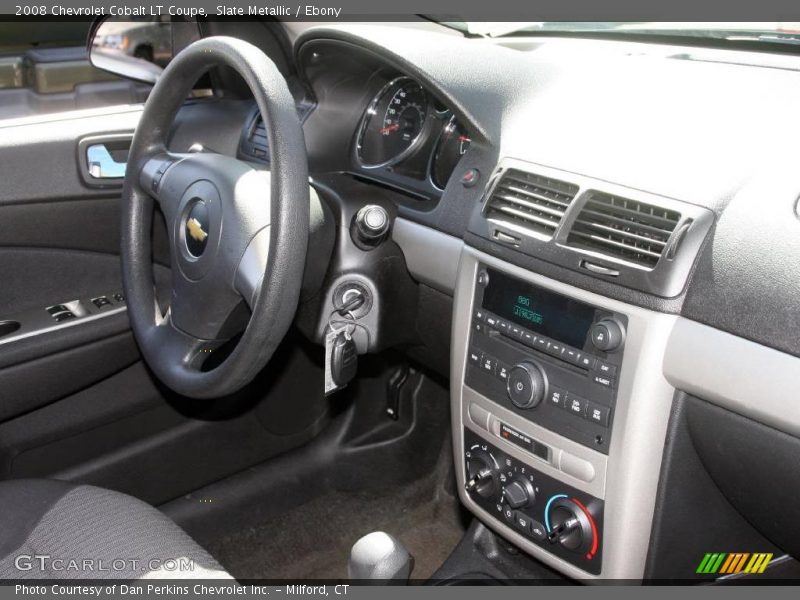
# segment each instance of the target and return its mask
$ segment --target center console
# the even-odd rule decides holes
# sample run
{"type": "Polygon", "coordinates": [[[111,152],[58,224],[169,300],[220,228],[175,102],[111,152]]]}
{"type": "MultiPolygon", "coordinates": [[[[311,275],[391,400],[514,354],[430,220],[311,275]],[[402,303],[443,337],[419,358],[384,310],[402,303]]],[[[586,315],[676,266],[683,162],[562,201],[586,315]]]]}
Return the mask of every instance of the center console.
{"type": "MultiPolygon", "coordinates": [[[[607,455],[611,436],[618,377],[621,369],[628,316],[571,298],[506,274],[480,263],[475,281],[465,384],[490,400],[527,421],[607,455]]],[[[464,432],[466,489],[476,502],[523,534],[534,543],[593,574],[599,574],[602,560],[601,543],[603,501],[535,470],[537,462],[562,465],[583,481],[592,481],[596,472],[591,462],[578,458],[565,462],[562,446],[547,442],[525,428],[517,428],[477,405],[467,407],[474,422],[485,423],[488,431],[522,449],[531,459],[520,462],[468,431],[464,432]]]]}
{"type": "Polygon", "coordinates": [[[615,301],[530,272],[472,248],[463,247],[455,293],[451,402],[455,452],[461,468],[457,474],[462,502],[486,524],[532,556],[572,578],[635,579],[643,575],[672,390],[660,374],[664,348],[675,317],[615,301]]]}

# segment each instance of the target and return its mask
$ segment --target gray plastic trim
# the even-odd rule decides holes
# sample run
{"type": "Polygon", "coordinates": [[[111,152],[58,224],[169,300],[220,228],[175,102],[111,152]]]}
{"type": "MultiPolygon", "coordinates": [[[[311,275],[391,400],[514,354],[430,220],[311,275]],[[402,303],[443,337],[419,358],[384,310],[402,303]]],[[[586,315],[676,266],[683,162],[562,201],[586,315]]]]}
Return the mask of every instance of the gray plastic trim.
{"type": "Polygon", "coordinates": [[[451,296],[456,288],[459,261],[464,244],[463,240],[409,220],[400,218],[394,220],[392,234],[393,240],[399,245],[404,254],[409,272],[415,279],[451,296]]]}
{"type": "Polygon", "coordinates": [[[795,436],[800,436],[800,404],[796,401],[800,394],[800,358],[779,351],[685,318],[679,318],[669,339],[663,366],[664,375],[673,386],[705,400],[795,436]]]}
{"type": "MultiPolygon", "coordinates": [[[[465,245],[461,258],[455,294],[451,362],[451,412],[459,494],[463,503],[490,527],[538,559],[573,578],[642,579],[649,542],[664,444],[674,390],[663,376],[662,369],[667,343],[677,317],[655,312],[607,298],[522,269],[465,245]],[[513,454],[509,444],[469,422],[468,405],[481,397],[481,406],[498,416],[506,416],[501,407],[462,384],[464,380],[475,281],[480,262],[546,288],[607,309],[628,315],[629,322],[611,442],[604,475],[604,499],[603,564],[601,574],[595,577],[538,547],[476,505],[464,491],[465,474],[463,468],[463,429],[465,425],[505,451],[513,454]]],[[[588,489],[587,484],[554,470],[548,470],[549,474],[581,489],[588,489]]],[[[569,449],[569,440],[550,432],[561,448],[569,449]]],[[[595,457],[594,464],[601,465],[600,457],[595,457]]],[[[598,470],[597,476],[602,478],[603,472],[598,470]]]]}
{"type": "Polygon", "coordinates": [[[21,313],[4,316],[1,320],[17,321],[22,326],[15,333],[0,338],[0,347],[24,339],[45,334],[59,330],[80,325],[126,311],[128,305],[115,302],[107,308],[99,309],[92,304],[91,300],[102,295],[110,298],[113,293],[82,297],[76,300],[56,302],[52,304],[65,304],[77,317],[57,323],[47,311],[45,307],[30,309],[21,313]]]}

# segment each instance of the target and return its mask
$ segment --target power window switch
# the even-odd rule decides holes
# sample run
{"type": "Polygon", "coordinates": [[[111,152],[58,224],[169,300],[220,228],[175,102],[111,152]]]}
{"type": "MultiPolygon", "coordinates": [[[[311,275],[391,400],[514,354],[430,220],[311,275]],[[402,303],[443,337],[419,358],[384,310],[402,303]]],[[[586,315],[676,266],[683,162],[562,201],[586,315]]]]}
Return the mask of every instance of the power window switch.
{"type": "Polygon", "coordinates": [[[124,295],[120,293],[115,293],[112,297],[114,301],[120,303],[124,303],[125,301],[124,295]]]}
{"type": "Polygon", "coordinates": [[[58,313],[69,312],[69,308],[62,304],[56,304],[45,309],[49,314],[54,316],[58,313]]]}
{"type": "Polygon", "coordinates": [[[110,300],[105,296],[101,296],[92,299],[91,302],[99,309],[105,306],[111,305],[110,300]]]}
{"type": "Polygon", "coordinates": [[[53,316],[57,322],[60,322],[68,320],[75,318],[75,314],[69,311],[65,311],[67,312],[61,312],[53,316]]]}

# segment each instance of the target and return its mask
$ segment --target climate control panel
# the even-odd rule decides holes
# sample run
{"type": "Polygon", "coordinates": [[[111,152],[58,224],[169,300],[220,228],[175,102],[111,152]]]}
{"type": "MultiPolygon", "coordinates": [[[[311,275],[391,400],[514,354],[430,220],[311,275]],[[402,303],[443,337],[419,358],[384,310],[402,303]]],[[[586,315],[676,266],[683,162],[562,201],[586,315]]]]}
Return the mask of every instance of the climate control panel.
{"type": "Polygon", "coordinates": [[[563,483],[506,454],[471,431],[464,429],[464,444],[465,489],[470,498],[497,520],[511,527],[531,542],[591,574],[600,575],[602,555],[603,501],[563,483]]]}

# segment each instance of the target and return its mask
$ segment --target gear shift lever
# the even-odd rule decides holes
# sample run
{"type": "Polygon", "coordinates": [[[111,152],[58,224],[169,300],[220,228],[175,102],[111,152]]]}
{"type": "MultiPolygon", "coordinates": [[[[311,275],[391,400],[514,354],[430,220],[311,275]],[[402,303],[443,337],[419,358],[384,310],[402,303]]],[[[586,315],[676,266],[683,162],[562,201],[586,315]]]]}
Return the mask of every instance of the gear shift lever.
{"type": "Polygon", "coordinates": [[[414,565],[414,559],[398,539],[384,532],[372,532],[358,540],[352,547],[348,565],[348,573],[350,578],[356,580],[408,580],[414,565]]]}

